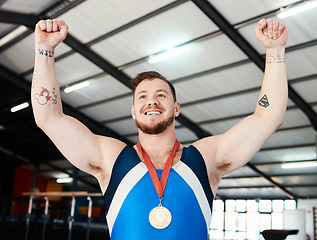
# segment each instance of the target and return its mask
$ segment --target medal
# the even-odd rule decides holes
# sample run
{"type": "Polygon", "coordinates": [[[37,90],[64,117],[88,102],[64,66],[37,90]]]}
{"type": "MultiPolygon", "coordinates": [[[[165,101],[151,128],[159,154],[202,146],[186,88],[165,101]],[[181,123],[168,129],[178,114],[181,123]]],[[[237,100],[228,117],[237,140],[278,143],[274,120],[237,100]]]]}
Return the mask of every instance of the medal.
{"type": "Polygon", "coordinates": [[[172,217],[170,211],[166,208],[162,206],[159,206],[152,209],[149,215],[149,221],[152,226],[157,229],[163,229],[167,227],[171,223],[172,217]]]}
{"type": "Polygon", "coordinates": [[[146,166],[147,166],[150,175],[155,188],[157,193],[159,197],[160,202],[158,206],[153,208],[149,214],[149,221],[152,226],[157,229],[163,229],[169,226],[171,222],[172,218],[170,211],[165,207],[162,206],[162,201],[163,195],[167,182],[168,178],[172,165],[173,160],[176,152],[180,144],[176,138],[176,140],[173,149],[173,151],[168,158],[164,166],[160,181],[153,164],[147,154],[143,150],[139,141],[137,146],[141,152],[146,166]]]}

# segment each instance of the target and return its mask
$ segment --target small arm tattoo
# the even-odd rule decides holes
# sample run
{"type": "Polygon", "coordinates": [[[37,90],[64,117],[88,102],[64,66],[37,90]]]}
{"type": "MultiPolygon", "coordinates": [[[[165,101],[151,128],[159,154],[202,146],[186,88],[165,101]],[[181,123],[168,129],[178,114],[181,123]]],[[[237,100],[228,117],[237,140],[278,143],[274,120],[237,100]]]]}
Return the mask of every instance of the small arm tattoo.
{"type": "Polygon", "coordinates": [[[53,57],[54,55],[54,51],[47,50],[41,49],[37,49],[39,50],[39,54],[47,57],[53,57]]]}
{"type": "Polygon", "coordinates": [[[47,90],[48,89],[42,87],[42,89],[40,93],[36,93],[34,96],[37,101],[40,105],[44,105],[57,104],[57,96],[55,88],[54,87],[52,92],[51,92],[47,90]]]}
{"type": "Polygon", "coordinates": [[[269,106],[269,102],[266,93],[258,102],[258,104],[262,107],[267,108],[269,106]]]}
{"type": "Polygon", "coordinates": [[[283,55],[279,55],[275,56],[267,56],[266,59],[266,63],[284,63],[285,61],[285,56],[283,55]]]}

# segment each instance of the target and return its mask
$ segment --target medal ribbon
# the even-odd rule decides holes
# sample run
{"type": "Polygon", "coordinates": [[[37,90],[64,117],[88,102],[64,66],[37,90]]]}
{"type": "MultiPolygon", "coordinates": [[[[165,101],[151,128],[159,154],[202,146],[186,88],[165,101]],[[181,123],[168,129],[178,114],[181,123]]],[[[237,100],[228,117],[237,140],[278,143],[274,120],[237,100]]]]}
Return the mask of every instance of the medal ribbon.
{"type": "Polygon", "coordinates": [[[142,154],[145,164],[146,165],[150,175],[155,188],[157,193],[160,198],[160,200],[163,196],[164,191],[166,186],[169,175],[172,165],[173,160],[176,152],[180,145],[180,144],[176,138],[176,140],[174,144],[173,151],[168,158],[164,166],[163,171],[161,176],[161,180],[160,180],[152,162],[146,153],[143,149],[139,141],[137,144],[137,146],[142,154]]]}

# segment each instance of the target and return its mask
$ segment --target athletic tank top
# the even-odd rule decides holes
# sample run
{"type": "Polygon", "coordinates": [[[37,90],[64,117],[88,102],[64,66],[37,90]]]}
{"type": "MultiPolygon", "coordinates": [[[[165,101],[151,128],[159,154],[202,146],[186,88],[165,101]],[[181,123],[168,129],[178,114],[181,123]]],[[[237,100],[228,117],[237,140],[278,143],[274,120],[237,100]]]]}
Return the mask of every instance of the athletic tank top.
{"type": "MultiPolygon", "coordinates": [[[[210,186],[207,172],[204,160],[198,150],[193,146],[189,146],[188,148],[184,147],[181,159],[171,170],[164,193],[162,201],[162,205],[170,210],[172,216],[172,220],[169,226],[164,229],[156,229],[149,224],[149,214],[151,210],[159,205],[159,198],[156,191],[146,166],[139,158],[134,148],[125,147],[119,155],[114,165],[108,187],[104,195],[107,222],[111,240],[188,240],[196,239],[203,240],[208,240],[208,231],[211,219],[213,196],[210,186]]],[[[156,170],[160,178],[162,170],[156,170]]]]}

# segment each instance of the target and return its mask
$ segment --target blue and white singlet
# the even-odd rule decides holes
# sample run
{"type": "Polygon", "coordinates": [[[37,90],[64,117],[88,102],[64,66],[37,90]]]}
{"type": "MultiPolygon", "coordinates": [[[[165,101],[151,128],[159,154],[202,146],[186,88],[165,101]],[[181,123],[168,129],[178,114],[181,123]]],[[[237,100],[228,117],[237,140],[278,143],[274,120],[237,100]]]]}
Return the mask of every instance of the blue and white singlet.
{"type": "MultiPolygon", "coordinates": [[[[208,240],[208,231],[211,220],[213,194],[209,183],[208,176],[204,160],[198,150],[193,145],[186,148],[184,147],[181,159],[171,170],[164,193],[162,203],[164,207],[168,208],[172,216],[172,220],[169,226],[164,229],[156,229],[150,225],[149,218],[149,214],[151,210],[159,205],[159,198],[156,191],[146,166],[139,158],[134,148],[125,147],[118,157],[114,165],[108,187],[104,195],[107,221],[111,240],[175,240],[191,240],[195,239],[204,240],[208,240]]],[[[156,170],[160,178],[162,170],[156,170]]]]}

